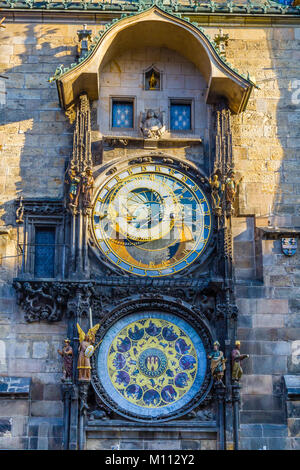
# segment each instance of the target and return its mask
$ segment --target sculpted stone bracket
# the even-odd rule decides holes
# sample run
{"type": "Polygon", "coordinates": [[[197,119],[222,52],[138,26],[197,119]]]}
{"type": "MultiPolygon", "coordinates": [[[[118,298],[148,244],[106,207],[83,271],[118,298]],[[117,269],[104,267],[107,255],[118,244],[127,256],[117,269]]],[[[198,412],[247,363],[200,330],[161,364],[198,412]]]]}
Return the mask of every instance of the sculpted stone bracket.
{"type": "Polygon", "coordinates": [[[32,322],[45,320],[49,322],[55,322],[62,319],[64,308],[66,304],[69,293],[68,287],[64,284],[58,282],[28,281],[14,280],[13,285],[17,292],[17,303],[22,306],[25,314],[25,320],[28,322],[32,322]]]}

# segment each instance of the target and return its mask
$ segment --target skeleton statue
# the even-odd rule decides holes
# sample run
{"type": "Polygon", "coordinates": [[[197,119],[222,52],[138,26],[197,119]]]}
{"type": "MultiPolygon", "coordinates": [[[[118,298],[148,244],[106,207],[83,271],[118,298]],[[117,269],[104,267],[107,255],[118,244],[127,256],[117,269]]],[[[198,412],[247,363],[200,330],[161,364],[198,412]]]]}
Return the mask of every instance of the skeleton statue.
{"type": "Polygon", "coordinates": [[[165,130],[164,116],[164,112],[157,112],[149,108],[146,113],[141,113],[140,118],[140,128],[142,133],[145,138],[159,139],[162,136],[166,129],[165,130]]]}

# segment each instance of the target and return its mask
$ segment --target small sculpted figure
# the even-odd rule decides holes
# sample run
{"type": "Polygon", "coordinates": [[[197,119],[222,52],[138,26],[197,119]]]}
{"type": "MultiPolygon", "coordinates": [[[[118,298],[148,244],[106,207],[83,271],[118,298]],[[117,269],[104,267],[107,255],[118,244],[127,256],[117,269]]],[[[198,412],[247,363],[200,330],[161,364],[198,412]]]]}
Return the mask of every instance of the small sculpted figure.
{"type": "Polygon", "coordinates": [[[95,325],[94,327],[89,329],[86,335],[77,322],[77,327],[79,335],[79,346],[78,353],[79,351],[77,368],[78,370],[78,379],[81,381],[91,381],[91,367],[90,358],[94,352],[95,349],[93,345],[95,341],[95,336],[100,324],[95,325]]]}
{"type": "Polygon", "coordinates": [[[242,377],[243,373],[242,366],[241,368],[241,363],[244,359],[249,358],[249,354],[241,354],[240,351],[240,341],[236,341],[235,343],[235,347],[232,351],[231,355],[232,363],[232,381],[235,382],[239,382],[242,377]]]}
{"type": "Polygon", "coordinates": [[[218,214],[221,210],[221,200],[224,190],[224,185],[221,184],[218,174],[214,173],[213,178],[210,177],[209,182],[211,186],[212,190],[211,194],[212,196],[214,209],[218,214]]]}
{"type": "Polygon", "coordinates": [[[76,175],[76,173],[74,169],[70,168],[68,171],[68,177],[66,181],[67,184],[69,184],[68,196],[69,198],[69,207],[73,209],[77,207],[80,191],[81,184],[80,177],[76,175]]]}
{"type": "Polygon", "coordinates": [[[226,368],[225,364],[226,360],[222,351],[219,350],[220,346],[219,342],[215,340],[213,347],[213,351],[209,354],[208,355],[208,359],[210,359],[211,363],[210,362],[211,372],[213,377],[216,383],[224,386],[222,379],[224,375],[224,372],[226,368]]]}
{"type": "Polygon", "coordinates": [[[231,210],[231,208],[234,203],[238,188],[240,184],[243,179],[243,177],[238,180],[237,180],[235,176],[235,172],[233,170],[229,172],[227,177],[225,181],[225,198],[227,203],[231,210]]]}
{"type": "Polygon", "coordinates": [[[154,72],[153,70],[150,78],[149,81],[149,89],[151,90],[155,90],[157,87],[157,79],[155,77],[154,72]]]}
{"type": "Polygon", "coordinates": [[[87,169],[85,174],[83,175],[82,180],[82,182],[83,204],[86,209],[90,207],[92,202],[93,191],[94,187],[94,181],[93,174],[91,169],[87,169]]]}
{"type": "MultiPolygon", "coordinates": [[[[140,127],[142,133],[145,138],[152,138],[156,139],[160,138],[165,131],[165,126],[162,117],[160,119],[157,113],[153,109],[149,109],[146,114],[141,112],[140,127]]],[[[162,113],[159,114],[162,115],[162,113]]]]}
{"type": "Polygon", "coordinates": [[[70,340],[65,338],[64,342],[64,346],[62,350],[58,350],[58,353],[62,356],[63,360],[62,371],[63,369],[63,374],[62,381],[71,381],[72,379],[73,363],[73,350],[71,346],[70,345],[70,340]]]}

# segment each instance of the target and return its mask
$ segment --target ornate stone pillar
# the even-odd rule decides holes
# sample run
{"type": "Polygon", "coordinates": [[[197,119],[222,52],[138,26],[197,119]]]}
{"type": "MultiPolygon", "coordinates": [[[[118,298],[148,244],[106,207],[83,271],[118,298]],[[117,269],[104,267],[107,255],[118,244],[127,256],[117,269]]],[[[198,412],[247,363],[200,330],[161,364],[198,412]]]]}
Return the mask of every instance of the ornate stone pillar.
{"type": "MultiPolygon", "coordinates": [[[[226,390],[223,392],[226,398],[223,404],[224,408],[224,421],[219,420],[219,426],[224,428],[224,448],[226,448],[226,440],[228,443],[233,441],[233,426],[232,407],[231,403],[232,399],[231,382],[231,352],[234,342],[236,334],[237,308],[235,303],[234,282],[233,252],[232,247],[232,216],[234,212],[234,205],[237,186],[232,155],[231,113],[225,101],[221,103],[215,107],[215,157],[213,167],[213,172],[210,178],[210,182],[212,189],[212,196],[213,208],[217,219],[218,233],[218,270],[223,278],[223,287],[218,296],[216,311],[216,315],[218,319],[219,331],[219,338],[223,344],[225,357],[227,360],[225,375],[225,380],[226,390]]],[[[216,393],[219,396],[221,392],[216,393]]],[[[223,431],[220,430],[221,436],[223,431]]]]}
{"type": "Polygon", "coordinates": [[[236,383],[232,385],[232,395],[233,417],[233,434],[234,446],[234,450],[239,450],[239,415],[240,395],[240,391],[241,387],[240,384],[236,383]]]}
{"type": "Polygon", "coordinates": [[[69,277],[80,277],[87,278],[89,274],[87,242],[88,218],[90,211],[93,188],[93,182],[91,144],[91,128],[90,105],[87,94],[83,93],[79,97],[76,110],[76,119],[73,138],[73,151],[66,174],[67,192],[67,206],[71,215],[70,266],[69,277]]]}
{"type": "Polygon", "coordinates": [[[216,395],[218,406],[218,425],[219,429],[218,438],[218,450],[224,450],[226,449],[225,444],[225,415],[224,411],[225,393],[225,389],[223,385],[221,384],[216,384],[215,388],[216,390],[216,395]]]}

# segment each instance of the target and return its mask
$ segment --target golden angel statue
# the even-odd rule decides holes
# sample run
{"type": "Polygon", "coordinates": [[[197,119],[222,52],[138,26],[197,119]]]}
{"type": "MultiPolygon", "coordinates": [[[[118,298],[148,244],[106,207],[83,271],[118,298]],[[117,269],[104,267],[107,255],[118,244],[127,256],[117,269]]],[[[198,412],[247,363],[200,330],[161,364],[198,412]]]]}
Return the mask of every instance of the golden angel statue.
{"type": "Polygon", "coordinates": [[[95,336],[101,324],[97,324],[93,327],[89,329],[86,334],[77,322],[77,328],[79,335],[79,347],[78,352],[79,352],[77,368],[78,370],[78,379],[82,381],[91,381],[91,369],[90,358],[94,352],[95,349],[93,345],[95,341],[95,336]]]}

